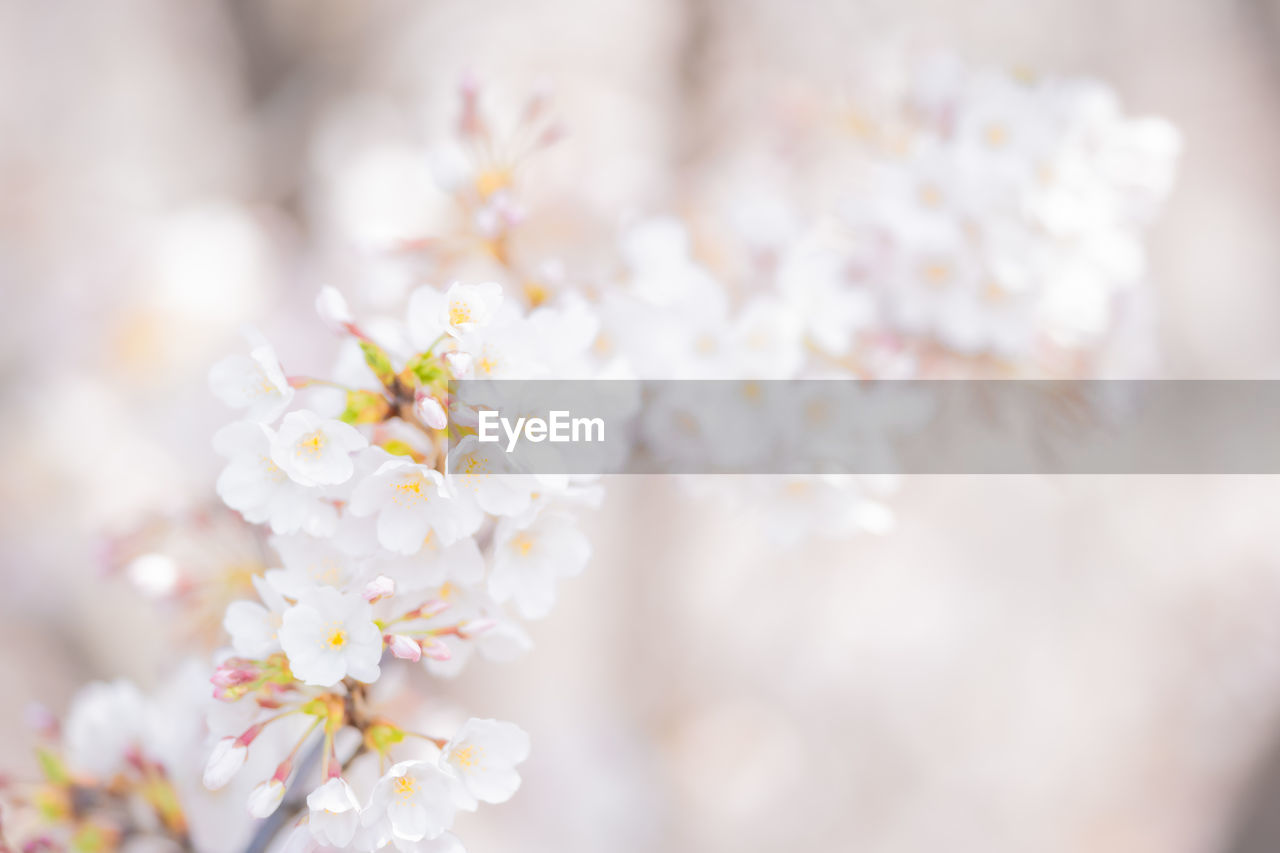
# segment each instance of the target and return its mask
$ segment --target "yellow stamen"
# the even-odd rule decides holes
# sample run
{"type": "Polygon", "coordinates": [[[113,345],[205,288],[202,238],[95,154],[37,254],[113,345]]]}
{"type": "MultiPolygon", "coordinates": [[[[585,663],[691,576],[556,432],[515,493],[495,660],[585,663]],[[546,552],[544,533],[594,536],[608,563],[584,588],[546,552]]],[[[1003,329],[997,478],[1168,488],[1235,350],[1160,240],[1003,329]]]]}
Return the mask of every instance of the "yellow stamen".
{"type": "Polygon", "coordinates": [[[512,177],[509,171],[499,166],[481,171],[475,177],[475,188],[482,198],[487,198],[499,191],[510,186],[512,177]]]}
{"type": "Polygon", "coordinates": [[[949,263],[939,261],[933,261],[925,264],[921,270],[927,284],[934,287],[942,287],[948,283],[952,275],[952,269],[949,263]]]}
{"type": "Polygon", "coordinates": [[[466,770],[472,770],[479,766],[481,758],[484,752],[482,748],[472,745],[467,745],[469,746],[456,748],[451,754],[452,763],[466,770]]]}
{"type": "Polygon", "coordinates": [[[544,285],[535,281],[527,281],[524,285],[524,293],[531,307],[538,307],[546,301],[550,294],[549,289],[544,285]]]}
{"type": "Polygon", "coordinates": [[[321,430],[317,430],[306,438],[298,443],[297,448],[297,455],[300,456],[304,454],[314,457],[318,456],[326,444],[326,436],[321,430]]]}
{"type": "Polygon", "coordinates": [[[919,199],[921,204],[928,208],[935,209],[941,206],[943,199],[941,191],[934,184],[924,184],[919,191],[919,199]]]}
{"type": "Polygon", "coordinates": [[[511,545],[521,556],[528,557],[534,546],[535,540],[529,534],[522,533],[511,539],[511,545]]]}
{"type": "Polygon", "coordinates": [[[459,325],[472,322],[472,314],[471,307],[465,303],[459,302],[453,302],[449,308],[449,320],[452,325],[459,325]]]}

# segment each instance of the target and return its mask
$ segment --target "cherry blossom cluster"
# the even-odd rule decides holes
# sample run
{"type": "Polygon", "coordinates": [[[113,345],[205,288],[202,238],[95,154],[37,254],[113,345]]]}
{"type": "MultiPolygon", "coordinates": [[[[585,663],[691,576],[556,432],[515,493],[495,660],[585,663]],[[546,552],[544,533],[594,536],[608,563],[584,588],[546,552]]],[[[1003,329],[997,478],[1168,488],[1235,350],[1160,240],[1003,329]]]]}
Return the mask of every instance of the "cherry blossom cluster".
{"type": "MultiPolygon", "coordinates": [[[[859,144],[847,144],[836,161],[824,161],[831,207],[815,211],[781,193],[762,201],[731,197],[705,221],[656,218],[634,224],[620,240],[621,280],[601,299],[604,328],[598,347],[615,352],[643,378],[718,379],[854,379],[1078,377],[1135,367],[1108,361],[1108,348],[1135,314],[1145,270],[1142,232],[1171,186],[1180,137],[1166,121],[1125,117],[1112,90],[1091,80],[1024,77],[968,68],[949,59],[926,62],[907,86],[852,121],[859,144]]],[[[747,498],[741,509],[764,508],[763,527],[782,542],[793,543],[819,532],[840,535],[859,529],[884,530],[893,517],[877,497],[893,487],[890,479],[861,477],[775,478],[734,483],[725,496],[747,498]]],[[[751,417],[751,398],[712,406],[674,393],[646,408],[642,421],[651,446],[749,468],[748,455],[774,449],[737,447],[723,421],[731,416],[751,417]]],[[[795,412],[807,441],[821,442],[834,426],[849,432],[817,399],[795,412]]],[[[881,432],[910,425],[905,423],[879,425],[881,432]]]]}
{"type": "Polygon", "coordinates": [[[527,736],[513,724],[471,719],[450,740],[430,738],[375,714],[367,700],[389,659],[418,664],[439,675],[455,674],[474,653],[492,660],[511,660],[530,646],[527,634],[507,608],[526,618],[543,618],[553,606],[557,582],[582,571],[591,550],[572,513],[596,497],[591,484],[565,477],[493,476],[477,466],[476,444],[461,442],[449,453],[447,409],[449,381],[475,375],[498,378],[551,375],[582,360],[593,330],[586,309],[540,308],[526,314],[505,300],[499,283],[420,287],[411,297],[405,323],[380,322],[376,338],[354,321],[341,295],[328,288],[318,298],[319,313],[358,356],[325,380],[287,376],[270,347],[261,342],[213,367],[213,392],[246,415],[215,435],[215,447],[228,461],[216,487],[223,500],[248,520],[268,527],[279,564],[253,580],[258,599],[231,603],[223,621],[233,647],[212,676],[218,698],[254,710],[243,730],[216,742],[203,775],[206,787],[221,788],[243,765],[263,729],[294,715],[310,721],[274,771],[248,795],[249,812],[263,818],[278,809],[296,769],[297,756],[313,739],[322,742],[320,782],[307,796],[307,825],[317,844],[358,849],[453,850],[457,841],[447,834],[456,810],[508,800],[520,783],[515,767],[530,751],[527,736]],[[375,753],[386,771],[360,796],[346,777],[336,745],[344,727],[361,733],[359,752],[375,753]],[[436,759],[397,760],[406,738],[435,747],[436,759]]]}
{"type": "Polygon", "coordinates": [[[841,210],[867,279],[874,282],[880,322],[907,334],[927,336],[960,353],[990,353],[1009,359],[1027,358],[1047,346],[1087,349],[1098,344],[1110,330],[1126,293],[1142,282],[1146,270],[1141,234],[1171,187],[1180,140],[1177,131],[1162,119],[1125,117],[1114,92],[1099,82],[1081,79],[1037,78],[968,69],[952,61],[939,60],[921,70],[904,103],[900,156],[875,164],[866,189],[841,210]]]}

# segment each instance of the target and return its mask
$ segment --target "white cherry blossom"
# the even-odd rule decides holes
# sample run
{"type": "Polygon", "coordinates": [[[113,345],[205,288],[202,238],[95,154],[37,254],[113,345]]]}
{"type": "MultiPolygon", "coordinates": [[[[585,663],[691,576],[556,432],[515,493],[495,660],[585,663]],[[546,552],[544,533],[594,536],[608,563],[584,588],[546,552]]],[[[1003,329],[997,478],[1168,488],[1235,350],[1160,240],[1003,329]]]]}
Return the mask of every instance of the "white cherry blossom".
{"type": "Polygon", "coordinates": [[[410,760],[393,765],[376,783],[361,818],[362,825],[373,830],[378,845],[393,844],[400,850],[413,849],[406,846],[439,838],[451,827],[455,813],[453,778],[428,761],[410,760]]]}
{"type": "Polygon", "coordinates": [[[451,583],[467,587],[476,585],[483,579],[485,568],[484,556],[474,538],[464,537],[449,545],[443,545],[435,533],[429,533],[418,551],[410,555],[380,554],[369,559],[367,569],[390,578],[401,593],[413,593],[451,583]]]}
{"type": "Polygon", "coordinates": [[[590,556],[590,545],[569,515],[553,511],[545,511],[528,523],[508,519],[500,523],[495,531],[493,563],[488,586],[492,595],[499,602],[514,601],[523,616],[533,619],[545,617],[554,603],[556,583],[559,579],[573,576],[581,572],[590,556]]]}
{"type": "Polygon", "coordinates": [[[351,454],[368,446],[368,441],[357,429],[341,421],[322,418],[307,410],[298,410],[286,415],[271,443],[271,459],[294,481],[305,486],[342,484],[351,479],[355,469],[351,454]]]}
{"type": "Polygon", "coordinates": [[[145,699],[136,686],[124,679],[111,682],[92,682],[81,689],[72,701],[64,723],[64,741],[66,745],[68,763],[74,768],[106,781],[125,768],[128,755],[142,741],[145,699]]]}
{"type": "Polygon", "coordinates": [[[408,311],[411,336],[417,346],[424,349],[431,346],[442,333],[457,337],[491,322],[503,302],[502,286],[496,282],[476,284],[455,283],[443,292],[431,286],[418,287],[410,297],[408,311]]]}
{"type": "Polygon", "coordinates": [[[429,534],[437,536],[443,546],[476,532],[484,515],[472,502],[460,500],[445,491],[443,477],[435,470],[407,459],[395,458],[385,462],[371,475],[358,484],[352,493],[349,511],[356,516],[377,516],[377,539],[384,548],[399,554],[413,554],[423,546],[429,534]]]}
{"type": "Polygon", "coordinates": [[[250,422],[235,422],[221,429],[214,437],[214,449],[229,461],[218,478],[216,488],[219,497],[230,507],[236,510],[252,523],[267,523],[275,533],[290,533],[303,530],[319,535],[332,533],[338,521],[337,511],[323,490],[303,486],[294,481],[271,459],[271,444],[275,435],[268,426],[250,422]]]}
{"type": "Polygon", "coordinates": [[[351,843],[360,825],[360,804],[348,781],[336,776],[309,793],[306,799],[309,812],[309,825],[311,834],[319,843],[336,848],[344,848],[351,843]]]}
{"type": "Polygon", "coordinates": [[[252,581],[261,601],[236,601],[227,606],[222,625],[230,636],[232,645],[238,655],[252,659],[260,659],[280,650],[279,633],[284,613],[288,606],[284,598],[269,580],[255,576],[252,581]]]}
{"type": "Polygon", "coordinates": [[[280,645],[288,658],[292,673],[305,684],[325,687],[332,686],[348,676],[359,681],[372,682],[378,678],[382,646],[382,634],[374,623],[371,605],[357,594],[345,595],[332,588],[322,587],[306,593],[284,614],[279,632],[280,645]]]}
{"type": "Polygon", "coordinates": [[[524,731],[512,723],[481,719],[471,719],[452,737],[443,749],[440,761],[442,767],[455,776],[466,795],[462,799],[464,807],[474,809],[477,801],[495,804],[508,801],[519,788],[521,780],[514,767],[527,759],[530,751],[530,739],[524,731]]]}
{"type": "Polygon", "coordinates": [[[356,573],[355,560],[334,545],[332,540],[303,534],[271,536],[270,543],[280,557],[283,568],[269,570],[266,574],[273,588],[286,597],[297,599],[308,590],[320,585],[343,589],[353,580],[356,573]]]}
{"type": "Polygon", "coordinates": [[[222,402],[232,408],[245,410],[245,417],[253,421],[271,423],[290,405],[295,392],[289,383],[272,348],[263,344],[254,347],[248,356],[242,355],[229,356],[216,364],[210,369],[209,382],[212,391],[222,402]]]}

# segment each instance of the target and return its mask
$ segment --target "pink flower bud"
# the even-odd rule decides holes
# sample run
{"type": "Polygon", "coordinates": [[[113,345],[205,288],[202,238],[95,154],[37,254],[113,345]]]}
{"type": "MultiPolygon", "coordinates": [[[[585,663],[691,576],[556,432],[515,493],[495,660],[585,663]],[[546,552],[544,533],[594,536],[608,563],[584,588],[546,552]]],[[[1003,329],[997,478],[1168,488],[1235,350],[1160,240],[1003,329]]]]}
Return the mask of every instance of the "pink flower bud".
{"type": "Polygon", "coordinates": [[[29,728],[34,732],[46,738],[57,738],[61,727],[56,717],[44,704],[33,702],[26,707],[25,720],[29,728]]]}
{"type": "Polygon", "coordinates": [[[432,660],[443,662],[452,659],[452,654],[448,646],[442,641],[437,638],[427,638],[421,643],[422,654],[432,660]]]}
{"type": "Polygon", "coordinates": [[[224,663],[217,668],[210,680],[216,687],[230,687],[254,680],[258,674],[257,670],[233,663],[224,663]]]}
{"type": "Polygon", "coordinates": [[[443,599],[434,599],[421,606],[417,612],[420,618],[425,619],[430,619],[435,617],[448,610],[451,606],[449,602],[443,599]]]}
{"type": "Polygon", "coordinates": [[[394,594],[395,590],[395,585],[394,580],[387,576],[379,574],[376,578],[367,584],[362,594],[363,598],[370,603],[377,602],[394,594]]]}
{"type": "Polygon", "coordinates": [[[443,358],[455,378],[460,379],[469,378],[472,372],[474,361],[472,354],[456,351],[444,353],[443,358]]]}
{"type": "Polygon", "coordinates": [[[217,790],[225,786],[243,766],[247,758],[248,751],[247,746],[243,745],[238,738],[224,737],[215,744],[206,764],[203,775],[203,783],[209,790],[217,790]]]}
{"type": "Polygon", "coordinates": [[[411,638],[401,634],[389,634],[384,637],[392,654],[397,658],[416,662],[421,659],[423,650],[420,644],[411,638]]]}
{"type": "Polygon", "coordinates": [[[429,428],[440,430],[445,429],[448,424],[448,418],[444,407],[439,400],[428,394],[419,392],[415,399],[415,410],[418,415],[429,428]]]}
{"type": "Polygon", "coordinates": [[[469,621],[458,626],[457,633],[462,637],[466,639],[472,639],[481,635],[491,630],[497,626],[496,620],[486,618],[469,621]]]}
{"type": "Polygon", "coordinates": [[[281,803],[285,793],[285,785],[277,779],[273,778],[256,786],[250,793],[247,804],[249,813],[256,818],[264,818],[275,812],[281,803]]]}

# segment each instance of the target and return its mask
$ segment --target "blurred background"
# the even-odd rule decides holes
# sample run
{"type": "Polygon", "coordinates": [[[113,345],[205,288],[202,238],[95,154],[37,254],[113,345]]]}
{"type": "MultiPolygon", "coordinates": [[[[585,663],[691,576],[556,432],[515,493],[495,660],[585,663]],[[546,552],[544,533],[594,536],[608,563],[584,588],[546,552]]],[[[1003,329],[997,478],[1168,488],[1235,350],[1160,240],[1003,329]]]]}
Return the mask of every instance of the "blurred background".
{"type": "MultiPolygon", "coordinates": [[[[208,439],[227,418],[205,387],[208,364],[238,346],[243,323],[261,327],[290,362],[321,366],[329,348],[310,306],[320,284],[337,284],[377,307],[403,272],[371,260],[371,245],[432,214],[430,193],[406,193],[403,165],[453,121],[458,81],[470,71],[516,99],[548,81],[568,132],[543,169],[546,187],[572,185],[574,205],[545,192],[570,223],[677,204],[683,188],[747,145],[773,86],[852,93],[894,54],[946,48],[973,63],[1099,77],[1117,88],[1129,113],[1163,115],[1185,134],[1178,186],[1148,244],[1163,375],[1181,378],[1269,378],[1280,364],[1280,4],[1271,0],[865,0],[468,0],[96,0],[0,0],[0,514],[0,766],[22,773],[32,766],[22,714],[33,699],[59,711],[83,680],[124,675],[154,685],[171,664],[175,617],[102,569],[103,536],[207,503],[218,465],[208,439]]],[[[477,665],[451,690],[478,714],[517,720],[535,737],[525,788],[510,806],[465,819],[458,829],[472,851],[950,851],[1186,853],[1280,850],[1280,548],[1274,519],[1280,484],[1265,478],[918,478],[904,483],[893,534],[771,551],[729,511],[692,501],[671,480],[617,479],[589,527],[597,551],[587,575],[566,585],[554,617],[533,627],[537,649],[523,665],[477,665]]]]}

